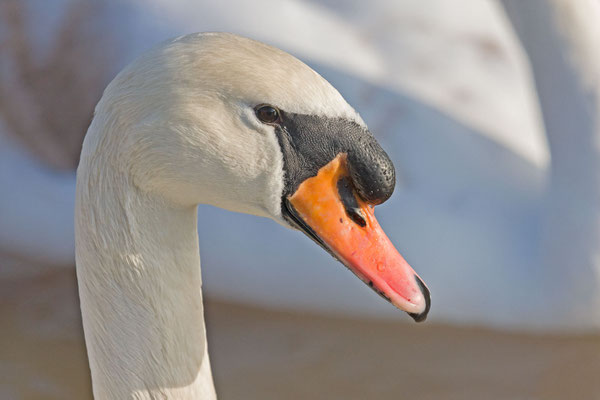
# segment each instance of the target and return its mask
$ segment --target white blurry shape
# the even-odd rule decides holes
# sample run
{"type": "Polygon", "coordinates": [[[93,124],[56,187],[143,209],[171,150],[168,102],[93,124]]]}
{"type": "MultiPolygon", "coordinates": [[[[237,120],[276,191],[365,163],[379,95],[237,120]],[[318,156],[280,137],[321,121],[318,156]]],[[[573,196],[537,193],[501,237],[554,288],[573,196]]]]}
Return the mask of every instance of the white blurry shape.
{"type": "Polygon", "coordinates": [[[487,0],[459,0],[450,2],[442,0],[428,0],[416,2],[392,2],[384,0],[365,1],[353,0],[345,2],[342,8],[337,1],[326,0],[331,9],[343,13],[346,21],[351,22],[355,29],[385,61],[385,69],[377,83],[401,91],[405,91],[427,103],[435,106],[489,138],[510,149],[539,167],[547,166],[549,155],[527,62],[513,33],[495,2],[487,0]]]}

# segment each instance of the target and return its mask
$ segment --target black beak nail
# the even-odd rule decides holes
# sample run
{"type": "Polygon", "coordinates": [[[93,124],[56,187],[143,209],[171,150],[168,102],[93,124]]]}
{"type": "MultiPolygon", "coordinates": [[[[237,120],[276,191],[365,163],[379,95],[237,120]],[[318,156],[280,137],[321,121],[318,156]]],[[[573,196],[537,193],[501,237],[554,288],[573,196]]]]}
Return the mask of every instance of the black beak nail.
{"type": "Polygon", "coordinates": [[[430,293],[428,289],[423,282],[419,277],[415,275],[415,278],[426,301],[426,306],[424,311],[420,313],[407,313],[417,322],[421,322],[425,321],[429,312],[431,304],[430,293]]]}

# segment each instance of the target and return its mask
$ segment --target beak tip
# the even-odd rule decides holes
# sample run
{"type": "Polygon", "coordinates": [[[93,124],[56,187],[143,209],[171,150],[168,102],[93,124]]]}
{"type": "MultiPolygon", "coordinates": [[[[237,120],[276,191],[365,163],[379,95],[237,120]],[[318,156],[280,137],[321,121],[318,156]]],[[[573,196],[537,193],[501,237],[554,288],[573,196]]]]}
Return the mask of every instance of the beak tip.
{"type": "Polygon", "coordinates": [[[417,323],[425,321],[427,317],[427,313],[425,312],[421,313],[408,313],[409,316],[417,323]]]}
{"type": "Polygon", "coordinates": [[[415,274],[415,279],[420,289],[422,294],[425,301],[425,310],[420,313],[408,313],[417,323],[422,322],[426,320],[431,306],[431,302],[429,289],[427,287],[419,277],[415,274]]]}

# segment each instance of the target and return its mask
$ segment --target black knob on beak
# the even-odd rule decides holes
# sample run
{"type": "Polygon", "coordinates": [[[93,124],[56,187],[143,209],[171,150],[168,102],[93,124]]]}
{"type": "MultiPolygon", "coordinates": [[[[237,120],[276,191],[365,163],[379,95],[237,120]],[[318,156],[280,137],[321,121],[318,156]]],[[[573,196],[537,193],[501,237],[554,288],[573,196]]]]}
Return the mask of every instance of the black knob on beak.
{"type": "Polygon", "coordinates": [[[389,157],[372,135],[367,130],[359,139],[355,145],[348,151],[348,167],[353,183],[362,199],[371,204],[375,205],[380,204],[389,199],[393,192],[395,187],[395,168],[389,157]]]}

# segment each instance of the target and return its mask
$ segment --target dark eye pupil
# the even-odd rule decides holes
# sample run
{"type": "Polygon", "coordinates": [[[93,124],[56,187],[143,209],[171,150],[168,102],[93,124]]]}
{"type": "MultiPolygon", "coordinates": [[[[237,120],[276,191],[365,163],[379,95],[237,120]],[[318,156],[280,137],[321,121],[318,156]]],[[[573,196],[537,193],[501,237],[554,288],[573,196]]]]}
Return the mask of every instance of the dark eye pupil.
{"type": "Polygon", "coordinates": [[[256,110],[256,114],[260,121],[267,123],[272,123],[278,120],[279,118],[279,113],[277,109],[273,107],[269,106],[262,106],[256,110]]]}

